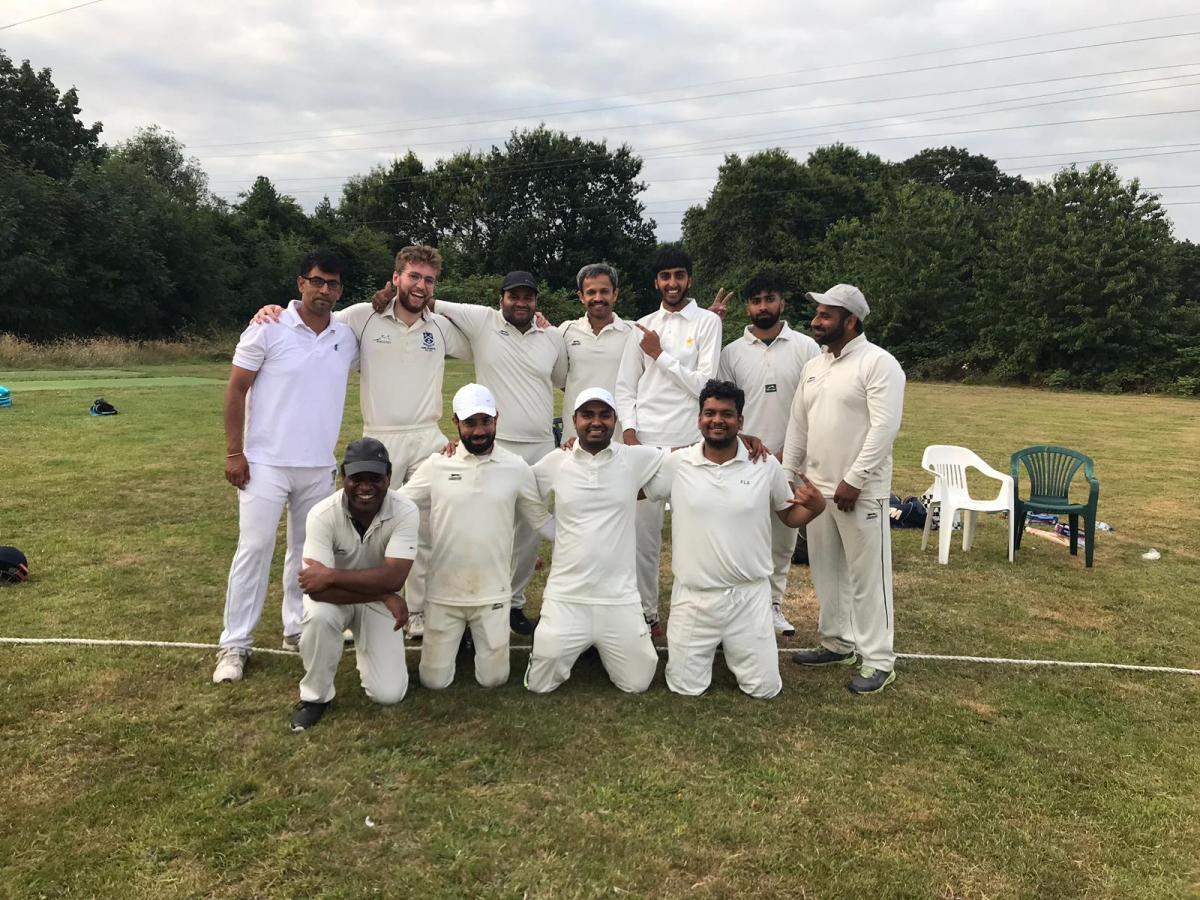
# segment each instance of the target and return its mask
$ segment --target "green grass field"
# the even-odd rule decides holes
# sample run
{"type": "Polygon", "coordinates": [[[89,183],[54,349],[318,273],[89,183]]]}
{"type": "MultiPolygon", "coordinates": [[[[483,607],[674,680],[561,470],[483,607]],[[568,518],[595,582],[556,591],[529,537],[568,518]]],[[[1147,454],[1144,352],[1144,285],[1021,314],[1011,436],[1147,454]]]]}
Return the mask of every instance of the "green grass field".
{"type": "MultiPolygon", "coordinates": [[[[856,698],[843,688],[847,673],[802,670],[784,661],[784,694],[768,703],[743,698],[719,660],[712,691],[693,701],[670,695],[660,677],[645,696],[624,696],[587,660],[557,694],[534,698],[519,685],[525,655],[514,650],[512,683],[484,692],[461,669],[455,686],[437,694],[415,687],[400,706],[382,709],[364,700],[349,653],[339,675],[339,704],[317,730],[294,736],[284,726],[302,668],[297,657],[258,655],[242,685],[213,686],[210,651],[0,645],[0,897],[364,896],[435,897],[1180,897],[1200,895],[1200,677],[900,660],[898,682],[880,697],[856,698]]],[[[896,493],[919,494],[930,482],[917,464],[926,443],[966,444],[1004,471],[1011,451],[1031,443],[1060,443],[1092,454],[1102,484],[1100,516],[1119,530],[1100,536],[1094,570],[1050,542],[1028,538],[1014,565],[1004,558],[1004,522],[984,516],[975,548],[939,567],[934,547],[922,554],[919,531],[894,531],[898,651],[1200,667],[1200,537],[1193,493],[1200,476],[1200,403],[1177,399],[1045,393],[1012,389],[912,384],[896,453],[896,493]],[[1163,553],[1156,563],[1139,558],[1151,546],[1163,553]]],[[[122,362],[120,370],[4,372],[15,405],[0,412],[5,477],[0,538],[27,551],[35,577],[24,586],[0,588],[0,636],[116,638],[216,642],[236,528],[236,498],[222,477],[221,388],[211,381],[151,383],[150,379],[224,379],[227,366],[202,362],[141,366],[122,362]],[[117,418],[89,418],[87,408],[101,394],[121,409],[117,418]],[[23,382],[69,381],[87,379],[39,391],[22,390],[23,382]]],[[[800,628],[795,647],[813,642],[816,611],[805,570],[796,568],[786,610],[800,628]]],[[[274,582],[257,639],[263,647],[279,646],[278,584],[274,582]]],[[[348,400],[342,442],[360,433],[356,383],[348,400]]],[[[454,367],[447,390],[466,380],[467,368],[454,367]]]]}

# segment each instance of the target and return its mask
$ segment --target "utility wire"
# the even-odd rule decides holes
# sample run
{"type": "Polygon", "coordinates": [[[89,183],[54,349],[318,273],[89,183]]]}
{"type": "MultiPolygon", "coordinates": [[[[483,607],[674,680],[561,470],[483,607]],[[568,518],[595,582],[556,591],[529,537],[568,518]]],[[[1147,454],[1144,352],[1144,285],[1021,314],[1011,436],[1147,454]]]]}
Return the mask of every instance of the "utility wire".
{"type": "Polygon", "coordinates": [[[69,7],[61,9],[26,19],[0,26],[0,31],[59,15],[103,2],[103,0],[87,0],[89,1],[69,7]]]}

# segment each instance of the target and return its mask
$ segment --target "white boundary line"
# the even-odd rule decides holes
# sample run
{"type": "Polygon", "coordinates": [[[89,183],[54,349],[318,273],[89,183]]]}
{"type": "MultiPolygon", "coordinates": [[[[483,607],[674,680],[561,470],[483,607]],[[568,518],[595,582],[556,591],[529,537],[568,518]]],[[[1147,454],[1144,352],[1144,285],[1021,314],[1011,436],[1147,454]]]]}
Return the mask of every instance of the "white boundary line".
{"type": "MultiPolygon", "coordinates": [[[[1115,670],[1200,676],[1200,669],[1140,665],[1104,662],[1074,661],[911,653],[901,653],[896,656],[901,659],[1011,665],[1032,667],[1045,666],[1110,669],[1115,670]]],[[[68,638],[0,637],[0,644],[17,645],[57,645],[80,646],[144,647],[217,650],[220,645],[207,643],[106,639],[68,638]]],[[[298,656],[294,651],[269,648],[254,648],[254,653],[287,656],[298,656]]],[[[531,645],[510,645],[511,650],[530,651],[531,645]]],[[[796,648],[779,648],[779,654],[795,652],[796,648]]],[[[417,652],[420,647],[407,645],[406,652],[417,652]]],[[[661,652],[666,648],[656,647],[661,652]]]]}

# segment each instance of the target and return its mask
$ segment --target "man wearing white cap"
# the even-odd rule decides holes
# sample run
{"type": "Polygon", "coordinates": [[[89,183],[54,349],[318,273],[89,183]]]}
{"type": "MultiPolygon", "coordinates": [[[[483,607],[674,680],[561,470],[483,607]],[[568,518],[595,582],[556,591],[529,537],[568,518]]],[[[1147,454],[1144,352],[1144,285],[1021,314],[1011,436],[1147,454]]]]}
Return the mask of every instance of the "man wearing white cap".
{"type": "MultiPolygon", "coordinates": [[[[768,450],[781,461],[790,408],[804,365],[820,353],[817,344],[805,334],[793,331],[782,317],[785,310],[784,283],[776,276],[764,273],[752,276],[743,291],[749,323],[741,337],[726,345],[721,353],[720,378],[737,384],[745,393],[744,429],[759,437],[768,450]]],[[[797,540],[797,529],[790,528],[776,517],[771,517],[774,569],[771,580],[774,629],[786,636],[794,635],[795,629],[783,614],[782,605],[797,540]]]]}
{"type": "Polygon", "coordinates": [[[700,393],[698,423],[703,441],[673,453],[645,491],[647,497],[671,500],[672,547],[687,550],[672,553],[673,586],[667,632],[669,656],[665,675],[670,691],[693,696],[703,693],[711,682],[715,650],[722,645],[726,663],[744,693],[759,700],[774,697],[782,689],[771,609],[771,518],[778,518],[793,528],[808,522],[823,511],[826,501],[801,475],[799,489],[793,491],[779,462],[771,456],[755,464],[738,436],[743,420],[744,392],[731,382],[710,380],[700,393]]]}
{"type": "Polygon", "coordinates": [[[624,692],[643,692],[651,684],[658,660],[643,613],[634,570],[636,550],[635,525],[638,493],[661,467],[668,451],[650,447],[626,446],[612,441],[617,421],[615,400],[608,390],[592,386],[576,395],[572,420],[579,439],[569,452],[553,451],[532,467],[543,500],[554,494],[556,531],[553,558],[525,679],[526,688],[539,694],[553,691],[567,679],[579,654],[595,645],[612,682],[624,692]]]}
{"type": "Polygon", "coordinates": [[[503,684],[509,676],[509,607],[511,596],[511,563],[515,526],[518,518],[535,531],[549,529],[551,516],[539,496],[532,469],[521,458],[499,446],[496,437],[500,419],[492,392],[479,384],[467,384],[453,398],[454,421],[460,439],[451,456],[448,448],[427,458],[400,492],[415,501],[430,525],[431,561],[427,590],[424,635],[419,672],[422,685],[436,690],[450,685],[455,675],[455,659],[464,630],[470,627],[475,649],[475,679],[486,688],[503,684]]]}
{"type": "Polygon", "coordinates": [[[300,684],[300,701],[289,719],[292,731],[304,731],[318,723],[334,699],[335,677],[343,652],[343,631],[349,627],[355,638],[357,666],[367,697],[380,704],[396,704],[404,698],[408,685],[403,631],[408,615],[405,599],[400,594],[417,551],[419,512],[411,501],[389,490],[392,467],[386,447],[379,441],[365,436],[348,444],[342,464],[343,488],[313,507],[307,518],[303,568],[299,574],[299,585],[304,591],[304,613],[299,648],[306,672],[300,684]]]}
{"type": "Polygon", "coordinates": [[[784,467],[794,480],[805,474],[834,507],[808,527],[811,578],[818,598],[820,647],[794,653],[793,662],[807,666],[854,665],[861,659],[860,671],[847,685],[854,694],[877,693],[894,680],[894,619],[888,499],[891,491],[892,446],[902,420],[905,374],[894,356],[868,341],[862,329],[870,307],[859,288],[839,283],[824,293],[810,293],[805,296],[818,305],[810,327],[823,353],[805,365],[792,405],[784,452],[784,467]]]}

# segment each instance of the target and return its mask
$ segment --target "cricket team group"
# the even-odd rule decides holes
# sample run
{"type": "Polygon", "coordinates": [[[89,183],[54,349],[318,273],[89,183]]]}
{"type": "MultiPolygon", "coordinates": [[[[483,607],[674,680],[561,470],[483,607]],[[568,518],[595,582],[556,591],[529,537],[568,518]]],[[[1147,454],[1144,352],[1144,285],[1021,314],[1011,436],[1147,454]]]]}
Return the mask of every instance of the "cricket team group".
{"type": "Polygon", "coordinates": [[[279,520],[286,509],[287,550],[283,570],[283,646],[298,651],[305,668],[289,727],[306,731],[329,711],[347,636],[353,639],[362,688],[375,703],[397,704],[409,689],[404,640],[421,640],[419,679],[430,690],[451,685],[464,636],[474,645],[474,678],[487,688],[509,680],[510,634],[533,636],[523,684],[532,692],[550,693],[567,680],[579,656],[593,646],[614,686],[629,693],[648,690],[658,667],[660,564],[664,511],[670,509],[671,575],[665,679],[670,691],[695,696],[709,688],[718,647],[743,693],[766,700],[782,690],[776,633],[795,634],[781,608],[799,528],[806,537],[812,582],[819,604],[819,646],[792,654],[798,665],[849,667],[854,694],[881,692],[896,676],[889,515],[893,442],[901,422],[905,377],[898,362],[863,333],[870,306],[860,290],[845,284],[804,296],[815,305],[809,338],[783,320],[787,287],[770,275],[755,275],[741,292],[749,325],[722,349],[722,322],[733,293],[720,290],[708,310],[691,298],[692,260],[682,248],[664,246],[653,261],[660,307],[633,323],[614,314],[620,276],[608,263],[587,264],[576,276],[582,316],[553,327],[537,312],[538,286],[530,272],[510,271],[501,284],[498,307],[436,300],[443,260],[432,246],[409,246],[397,253],[392,280],[371,300],[334,312],[344,288],[344,264],[331,252],[315,251],[300,261],[297,301],[261,310],[239,339],[225,396],[226,478],[239,491],[239,539],[229,576],[214,683],[241,681],[264,604],[279,520]],[[474,361],[476,379],[453,395],[453,440],[440,431],[446,357],[474,361]],[[350,371],[359,372],[363,434],[335,458],[350,371]],[[554,543],[537,623],[525,616],[526,595],[543,538],[554,543]],[[562,446],[553,431],[556,392],[562,390],[562,446]]]}

